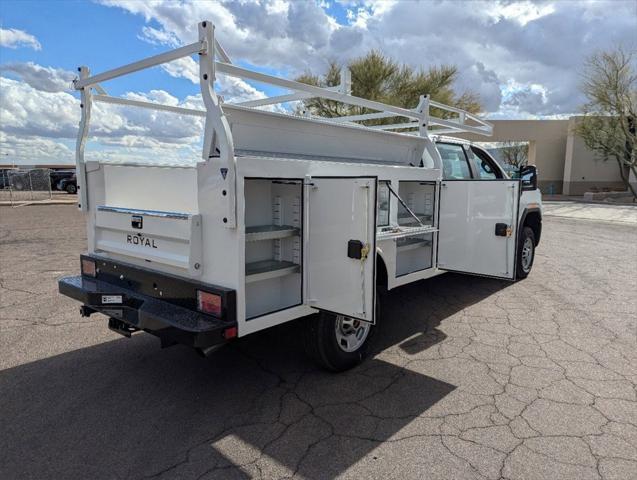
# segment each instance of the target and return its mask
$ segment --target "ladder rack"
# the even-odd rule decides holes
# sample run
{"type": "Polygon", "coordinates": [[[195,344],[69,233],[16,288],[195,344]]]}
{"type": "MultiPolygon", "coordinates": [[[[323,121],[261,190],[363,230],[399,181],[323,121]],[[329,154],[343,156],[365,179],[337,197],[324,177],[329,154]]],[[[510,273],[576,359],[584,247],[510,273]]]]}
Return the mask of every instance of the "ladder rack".
{"type": "MultiPolygon", "coordinates": [[[[246,110],[296,120],[316,121],[334,128],[343,127],[342,138],[357,134],[354,128],[381,135],[393,136],[398,145],[407,143],[412,154],[417,155],[417,151],[407,139],[414,136],[428,139],[430,134],[470,133],[488,136],[492,135],[492,125],[469,112],[433,101],[426,95],[422,95],[417,106],[413,110],[358,97],[351,96],[351,75],[348,69],[342,70],[339,86],[326,88],[306,84],[266,74],[232,64],[229,56],[214,37],[214,25],[208,21],[198,23],[199,39],[194,43],[92,76],[87,66],[78,67],[79,78],[74,81],[74,88],[81,93],[81,118],[76,150],[78,180],[81,186],[79,206],[83,211],[87,211],[86,173],[84,159],[84,151],[88,135],[92,101],[144,108],[184,115],[200,116],[206,118],[202,157],[205,161],[214,157],[220,165],[219,171],[228,193],[224,200],[226,207],[224,226],[228,228],[236,228],[236,169],[235,144],[227,115],[239,115],[246,110]],[[100,83],[142,70],[194,55],[198,55],[200,84],[205,110],[201,110],[110,96],[100,83]],[[213,89],[217,73],[283,88],[291,93],[254,100],[225,104],[213,89]],[[258,108],[301,101],[310,98],[322,98],[373,111],[369,113],[336,117],[317,117],[310,115],[299,116],[289,107],[279,112],[264,112],[258,108]],[[361,122],[373,119],[396,119],[389,124],[368,126],[361,122]],[[430,114],[432,108],[453,114],[453,118],[443,119],[430,114]]],[[[426,143],[418,143],[421,155],[426,143]]],[[[381,145],[386,140],[378,140],[381,145]]]]}

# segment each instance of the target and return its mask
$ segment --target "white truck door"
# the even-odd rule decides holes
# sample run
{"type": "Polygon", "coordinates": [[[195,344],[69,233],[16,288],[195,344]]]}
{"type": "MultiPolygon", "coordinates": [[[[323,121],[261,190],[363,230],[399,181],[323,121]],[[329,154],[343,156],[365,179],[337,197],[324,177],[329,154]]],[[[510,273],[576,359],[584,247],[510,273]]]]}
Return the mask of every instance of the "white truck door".
{"type": "Polygon", "coordinates": [[[375,243],[376,221],[376,197],[377,177],[313,177],[306,180],[306,254],[305,258],[306,286],[305,292],[306,303],[315,308],[374,323],[376,247],[375,243]]]}
{"type": "Polygon", "coordinates": [[[438,249],[438,268],[450,271],[509,279],[515,279],[515,264],[519,194],[519,180],[447,180],[441,182],[438,249]]]}

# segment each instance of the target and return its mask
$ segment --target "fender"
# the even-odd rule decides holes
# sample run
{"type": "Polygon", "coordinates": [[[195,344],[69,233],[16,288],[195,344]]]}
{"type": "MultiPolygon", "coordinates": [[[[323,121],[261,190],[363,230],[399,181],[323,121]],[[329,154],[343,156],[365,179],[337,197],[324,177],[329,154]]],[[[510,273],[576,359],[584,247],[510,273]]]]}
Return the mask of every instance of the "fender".
{"type": "Polygon", "coordinates": [[[388,288],[387,267],[387,263],[384,257],[384,253],[380,247],[377,247],[376,250],[377,261],[376,276],[376,285],[380,284],[379,283],[379,277],[378,279],[379,274],[385,276],[385,278],[380,279],[382,283],[384,283],[383,287],[388,288]],[[381,266],[384,268],[379,268],[378,259],[382,261],[383,265],[381,266]]]}
{"type": "Polygon", "coordinates": [[[542,228],[542,210],[538,207],[531,207],[525,208],[520,218],[519,227],[521,227],[525,224],[528,213],[538,213],[540,220],[536,235],[536,246],[540,244],[540,240],[542,228]]]}

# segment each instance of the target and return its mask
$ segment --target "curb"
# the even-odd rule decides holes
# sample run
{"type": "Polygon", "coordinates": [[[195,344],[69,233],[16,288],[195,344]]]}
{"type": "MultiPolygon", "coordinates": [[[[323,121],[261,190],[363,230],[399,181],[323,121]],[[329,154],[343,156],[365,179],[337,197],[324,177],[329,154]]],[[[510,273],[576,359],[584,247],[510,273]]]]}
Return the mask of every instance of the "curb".
{"type": "Polygon", "coordinates": [[[77,200],[47,200],[45,201],[30,201],[18,202],[4,201],[0,201],[0,206],[8,206],[17,208],[18,207],[34,205],[70,205],[77,204],[77,200]]]}

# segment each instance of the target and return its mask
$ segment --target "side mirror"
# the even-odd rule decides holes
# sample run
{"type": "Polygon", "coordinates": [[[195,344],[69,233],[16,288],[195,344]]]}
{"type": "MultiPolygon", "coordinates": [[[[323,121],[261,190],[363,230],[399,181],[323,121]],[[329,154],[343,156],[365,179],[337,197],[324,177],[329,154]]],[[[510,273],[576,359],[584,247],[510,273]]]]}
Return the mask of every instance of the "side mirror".
{"type": "Polygon", "coordinates": [[[519,177],[521,181],[521,187],[523,191],[536,190],[538,181],[537,174],[537,167],[533,165],[527,165],[520,168],[519,173],[519,177]]]}

